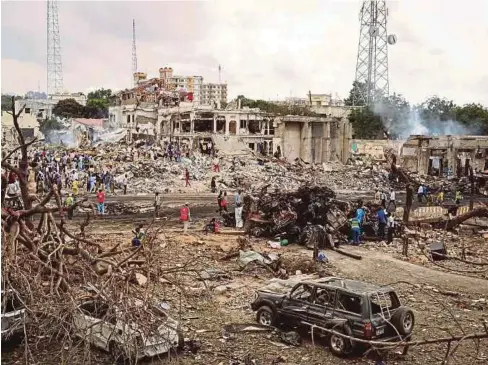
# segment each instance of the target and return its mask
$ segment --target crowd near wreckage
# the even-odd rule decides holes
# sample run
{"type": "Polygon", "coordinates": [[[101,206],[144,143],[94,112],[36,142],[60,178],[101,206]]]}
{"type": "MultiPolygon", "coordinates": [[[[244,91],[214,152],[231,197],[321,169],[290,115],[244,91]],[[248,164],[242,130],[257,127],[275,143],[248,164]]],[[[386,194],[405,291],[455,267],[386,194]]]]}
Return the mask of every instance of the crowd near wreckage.
{"type": "MultiPolygon", "coordinates": [[[[365,162],[358,155],[346,165],[315,165],[299,160],[287,162],[279,157],[252,153],[236,156],[228,155],[213,143],[211,149],[169,143],[159,149],[145,141],[80,150],[36,147],[34,142],[26,142],[19,128],[19,150],[2,154],[2,341],[17,333],[26,337],[24,344],[29,350],[29,363],[35,362],[32,354],[46,344],[43,339],[55,339],[71,350],[76,348],[73,337],[81,338],[86,349],[93,345],[111,354],[114,360],[136,363],[144,357],[165,356],[193,356],[196,361],[201,345],[197,339],[187,337],[189,311],[214,296],[238,289],[234,278],[246,276],[250,279],[260,276],[272,280],[251,301],[248,295],[239,295],[237,308],[257,311],[258,330],[278,332],[282,342],[298,345],[310,337],[313,342],[323,339],[333,355],[376,354],[380,357],[400,347],[405,349],[432,344],[448,344],[446,360],[452,355],[451,344],[488,338],[487,329],[425,339],[417,336],[415,310],[401,305],[402,293],[391,286],[371,284],[364,280],[353,280],[332,274],[331,250],[360,260],[362,256],[345,245],[353,241],[357,223],[361,241],[380,241],[394,231],[390,248],[399,243],[406,249],[405,257],[423,254],[432,262],[436,257],[482,267],[488,265],[464,250],[458,258],[451,247],[440,251],[435,245],[412,247],[426,231],[439,232],[434,226],[453,231],[465,222],[486,227],[487,208],[482,203],[465,212],[458,203],[456,212],[426,218],[412,213],[406,221],[391,191],[417,187],[428,182],[409,174],[397,163],[392,153],[384,162],[365,162]],[[208,257],[213,251],[206,243],[218,236],[225,237],[226,228],[214,235],[197,235],[198,240],[189,247],[174,237],[168,239],[164,220],[151,219],[136,245],[117,241],[104,242],[102,237],[90,232],[90,225],[100,221],[94,215],[95,210],[109,218],[112,211],[100,209],[100,195],[95,206],[89,195],[104,190],[107,194],[154,193],[156,185],[163,195],[181,191],[199,193],[213,191],[242,191],[242,212],[244,224],[234,247],[224,255],[208,257]],[[311,249],[306,265],[286,255],[296,244],[311,249]],[[339,198],[339,184],[343,191],[349,187],[364,190],[364,198],[339,198]],[[382,230],[386,214],[387,210],[394,223],[386,231],[382,230]],[[6,201],[13,192],[18,203],[7,205],[6,201]],[[299,272],[315,274],[322,277],[304,278],[299,272]],[[377,189],[380,196],[372,198],[369,192],[377,189]],[[77,197],[66,204],[70,192],[77,197]],[[70,220],[74,211],[78,220],[70,220]],[[44,168],[43,179],[37,174],[44,168]]],[[[240,228],[234,213],[225,210],[214,214],[224,227],[240,228]]],[[[223,343],[237,330],[237,326],[222,329],[223,343]]],[[[458,186],[452,187],[452,180],[444,179],[450,190],[459,191],[458,186]]],[[[472,179],[468,186],[463,194],[472,193],[472,179]]],[[[80,363],[98,360],[94,358],[80,359],[80,363]]],[[[474,357],[486,356],[478,349],[474,357]]],[[[248,357],[243,363],[257,363],[248,357]]],[[[235,358],[228,363],[240,363],[235,358]]]]}

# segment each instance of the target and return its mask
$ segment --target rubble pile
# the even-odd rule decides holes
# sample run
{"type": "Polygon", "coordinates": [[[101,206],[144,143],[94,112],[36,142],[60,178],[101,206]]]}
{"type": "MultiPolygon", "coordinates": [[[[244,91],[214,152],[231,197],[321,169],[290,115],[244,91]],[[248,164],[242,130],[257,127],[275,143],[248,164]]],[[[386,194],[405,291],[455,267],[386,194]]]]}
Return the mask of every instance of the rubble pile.
{"type": "Polygon", "coordinates": [[[382,163],[369,159],[360,158],[357,155],[354,159],[350,159],[346,165],[339,163],[331,163],[323,164],[324,175],[323,178],[331,188],[336,191],[343,190],[368,191],[372,191],[376,189],[385,190],[389,190],[391,182],[388,171],[383,167],[382,163]]]}

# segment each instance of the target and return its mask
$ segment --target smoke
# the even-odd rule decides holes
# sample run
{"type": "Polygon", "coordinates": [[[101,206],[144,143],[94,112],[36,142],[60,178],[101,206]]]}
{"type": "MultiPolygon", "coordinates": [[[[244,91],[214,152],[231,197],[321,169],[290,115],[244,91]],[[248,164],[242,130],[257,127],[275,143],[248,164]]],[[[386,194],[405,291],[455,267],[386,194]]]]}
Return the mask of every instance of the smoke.
{"type": "Polygon", "coordinates": [[[61,130],[49,130],[44,133],[45,143],[53,145],[60,145],[65,146],[71,148],[77,148],[79,144],[78,139],[75,134],[73,130],[69,129],[65,129],[61,130]]]}
{"type": "Polygon", "coordinates": [[[373,112],[381,118],[384,126],[390,136],[395,136],[401,139],[406,139],[411,135],[424,135],[429,136],[452,135],[476,135],[480,133],[481,129],[477,123],[467,126],[455,120],[441,120],[438,118],[423,119],[419,109],[410,107],[396,108],[390,106],[382,103],[379,103],[374,106],[373,112]]]}

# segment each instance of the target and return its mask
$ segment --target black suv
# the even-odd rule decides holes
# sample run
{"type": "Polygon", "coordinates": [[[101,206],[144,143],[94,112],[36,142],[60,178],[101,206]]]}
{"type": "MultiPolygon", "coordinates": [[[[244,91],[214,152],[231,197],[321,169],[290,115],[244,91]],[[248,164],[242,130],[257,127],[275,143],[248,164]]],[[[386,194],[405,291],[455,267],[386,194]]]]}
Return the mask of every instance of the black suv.
{"type": "Polygon", "coordinates": [[[257,321],[263,325],[284,325],[296,327],[304,327],[326,337],[330,351],[336,355],[341,356],[351,353],[359,343],[335,334],[331,334],[323,329],[332,330],[359,339],[379,341],[390,341],[409,340],[414,326],[414,315],[411,309],[402,306],[393,288],[380,286],[358,281],[331,277],[310,281],[303,281],[296,284],[288,294],[284,294],[261,290],[256,293],[255,299],[251,305],[252,309],[257,312],[257,321]]]}

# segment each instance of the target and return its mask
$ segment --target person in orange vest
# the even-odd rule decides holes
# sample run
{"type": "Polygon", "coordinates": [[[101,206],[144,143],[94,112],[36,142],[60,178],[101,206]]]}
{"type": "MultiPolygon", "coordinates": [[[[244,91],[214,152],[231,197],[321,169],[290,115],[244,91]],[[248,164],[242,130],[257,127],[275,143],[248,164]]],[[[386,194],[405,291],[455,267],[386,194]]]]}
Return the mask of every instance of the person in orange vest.
{"type": "Polygon", "coordinates": [[[184,233],[187,233],[187,231],[190,219],[190,213],[189,204],[185,202],[185,206],[180,209],[180,220],[181,222],[182,220],[184,229],[183,230],[184,233]]]}

